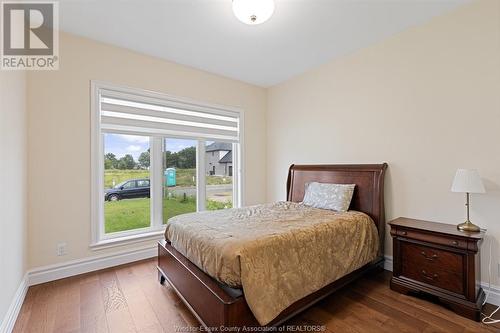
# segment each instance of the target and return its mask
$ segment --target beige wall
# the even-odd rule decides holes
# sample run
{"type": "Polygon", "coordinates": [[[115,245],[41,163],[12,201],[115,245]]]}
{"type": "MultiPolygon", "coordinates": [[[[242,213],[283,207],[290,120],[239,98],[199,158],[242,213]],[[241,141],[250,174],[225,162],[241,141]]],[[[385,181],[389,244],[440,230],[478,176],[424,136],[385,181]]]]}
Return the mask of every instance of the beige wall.
{"type": "Polygon", "coordinates": [[[23,278],[26,271],[27,253],[27,153],[26,92],[26,75],[21,72],[12,72],[0,71],[0,183],[0,210],[2,214],[0,222],[0,321],[3,319],[23,278]]]}
{"type": "MultiPolygon", "coordinates": [[[[457,167],[477,168],[484,179],[488,193],[484,195],[473,195],[471,204],[473,221],[488,229],[488,234],[495,238],[493,265],[493,283],[500,284],[497,268],[500,236],[500,0],[483,0],[459,8],[426,24],[406,31],[375,45],[329,63],[269,89],[267,126],[268,130],[267,160],[268,200],[284,199],[287,168],[291,163],[372,163],[385,161],[389,163],[386,191],[386,210],[388,219],[404,216],[454,223],[462,222],[464,218],[464,196],[449,191],[457,167]]],[[[484,247],[482,280],[487,281],[488,244],[484,247]]],[[[386,251],[390,256],[392,250],[387,236],[386,251]]]]}
{"type": "MultiPolygon", "coordinates": [[[[30,163],[29,168],[30,187],[29,192],[29,259],[29,267],[36,267],[124,249],[116,248],[96,252],[89,249],[90,237],[90,80],[99,80],[116,84],[162,92],[177,96],[192,98],[201,101],[240,107],[245,110],[245,134],[246,204],[265,202],[266,185],[265,176],[265,125],[266,93],[264,89],[112,46],[62,33],[60,39],[60,71],[32,72],[28,74],[29,148],[30,163]],[[56,247],[59,242],[67,242],[68,255],[56,257],[56,247]]],[[[132,246],[140,247],[145,243],[132,246]]]]}
{"type": "MultiPolygon", "coordinates": [[[[411,29],[375,45],[329,63],[267,90],[126,50],[66,34],[61,35],[61,70],[53,72],[29,72],[28,77],[29,181],[29,267],[36,267],[124,249],[120,247],[96,252],[88,248],[90,241],[90,80],[98,80],[243,108],[245,113],[246,204],[268,201],[285,198],[285,179],[289,163],[369,163],[386,161],[390,165],[386,185],[388,218],[407,216],[456,223],[463,220],[463,196],[449,192],[452,177],[457,167],[477,167],[485,180],[488,194],[472,196],[472,216],[474,221],[489,230],[489,234],[500,240],[499,206],[500,194],[500,4],[497,0],[482,0],[462,7],[425,25],[411,29]],[[68,243],[68,256],[56,257],[56,245],[59,241],[68,243]]],[[[498,257],[494,255],[494,283],[500,284],[496,276],[498,257]]],[[[487,256],[483,255],[483,269],[485,273],[487,256]]],[[[497,240],[493,253],[500,252],[497,240]]]]}

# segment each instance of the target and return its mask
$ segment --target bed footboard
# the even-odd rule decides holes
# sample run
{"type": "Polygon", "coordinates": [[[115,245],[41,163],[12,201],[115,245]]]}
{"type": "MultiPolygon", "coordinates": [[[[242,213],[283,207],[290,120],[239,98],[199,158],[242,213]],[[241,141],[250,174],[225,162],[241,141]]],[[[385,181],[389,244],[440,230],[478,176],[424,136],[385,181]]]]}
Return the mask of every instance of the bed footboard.
{"type": "Polygon", "coordinates": [[[257,321],[250,310],[243,296],[237,296],[231,295],[226,291],[216,282],[183,256],[164,240],[163,240],[158,243],[158,267],[160,284],[166,279],[179,296],[201,323],[206,328],[223,326],[228,327],[259,326],[257,321]]]}
{"type": "MultiPolygon", "coordinates": [[[[167,281],[195,316],[206,329],[213,327],[253,327],[260,326],[247,304],[243,295],[236,296],[222,288],[218,283],[192,263],[168,243],[163,240],[158,242],[158,267],[160,284],[167,281]]],[[[269,326],[277,326],[356,279],[373,270],[382,270],[383,264],[383,258],[379,257],[375,261],[356,270],[293,304],[282,312],[269,326]]]]}

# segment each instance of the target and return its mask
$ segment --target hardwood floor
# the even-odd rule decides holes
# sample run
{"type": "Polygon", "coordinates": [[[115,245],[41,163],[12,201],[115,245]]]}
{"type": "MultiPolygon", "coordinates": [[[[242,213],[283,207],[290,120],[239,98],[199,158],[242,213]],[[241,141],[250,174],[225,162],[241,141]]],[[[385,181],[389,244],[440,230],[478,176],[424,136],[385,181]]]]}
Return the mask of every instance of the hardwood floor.
{"type": "MultiPolygon", "coordinates": [[[[175,332],[177,327],[198,326],[197,321],[167,283],[163,287],[157,282],[156,260],[149,260],[30,287],[13,332],[175,332]]],[[[390,290],[388,286],[389,272],[383,272],[363,278],[322,301],[284,325],[324,325],[324,332],[350,332],[354,333],[373,332],[461,332],[465,333],[480,332],[500,332],[500,325],[488,326],[463,318],[441,306],[415,297],[405,296],[390,290]]]]}

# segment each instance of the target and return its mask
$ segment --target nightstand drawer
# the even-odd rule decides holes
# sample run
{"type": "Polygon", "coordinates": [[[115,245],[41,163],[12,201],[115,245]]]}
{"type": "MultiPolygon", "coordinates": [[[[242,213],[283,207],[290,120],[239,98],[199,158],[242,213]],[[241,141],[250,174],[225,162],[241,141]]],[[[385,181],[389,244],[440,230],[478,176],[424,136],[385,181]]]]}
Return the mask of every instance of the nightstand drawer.
{"type": "Polygon", "coordinates": [[[467,242],[463,240],[459,239],[455,239],[450,237],[442,236],[438,234],[428,233],[424,231],[413,230],[403,229],[397,229],[397,235],[409,238],[447,246],[449,246],[463,249],[467,249],[467,242]]]}
{"type": "Polygon", "coordinates": [[[427,264],[423,265],[416,265],[410,262],[403,262],[401,271],[401,275],[405,277],[447,290],[459,294],[464,294],[463,277],[462,272],[456,272],[450,271],[437,267],[437,265],[431,265],[427,264]]]}
{"type": "Polygon", "coordinates": [[[410,264],[414,265],[418,267],[425,265],[438,269],[440,268],[449,271],[457,273],[463,273],[464,256],[460,254],[455,253],[430,247],[406,242],[400,242],[400,249],[403,260],[410,264]]]}

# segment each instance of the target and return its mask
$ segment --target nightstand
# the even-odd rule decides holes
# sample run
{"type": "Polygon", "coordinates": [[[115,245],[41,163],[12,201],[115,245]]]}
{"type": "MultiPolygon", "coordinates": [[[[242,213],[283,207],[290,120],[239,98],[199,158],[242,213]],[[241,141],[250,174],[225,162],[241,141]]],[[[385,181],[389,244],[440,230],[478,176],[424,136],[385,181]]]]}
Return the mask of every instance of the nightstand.
{"type": "Polygon", "coordinates": [[[456,225],[445,224],[406,218],[399,218],[389,222],[393,239],[393,276],[390,283],[390,288],[401,293],[420,292],[427,293],[438,297],[441,302],[447,305],[458,314],[476,321],[480,321],[480,313],[485,294],[479,284],[480,278],[480,248],[485,232],[473,233],[458,232],[456,225]]]}

